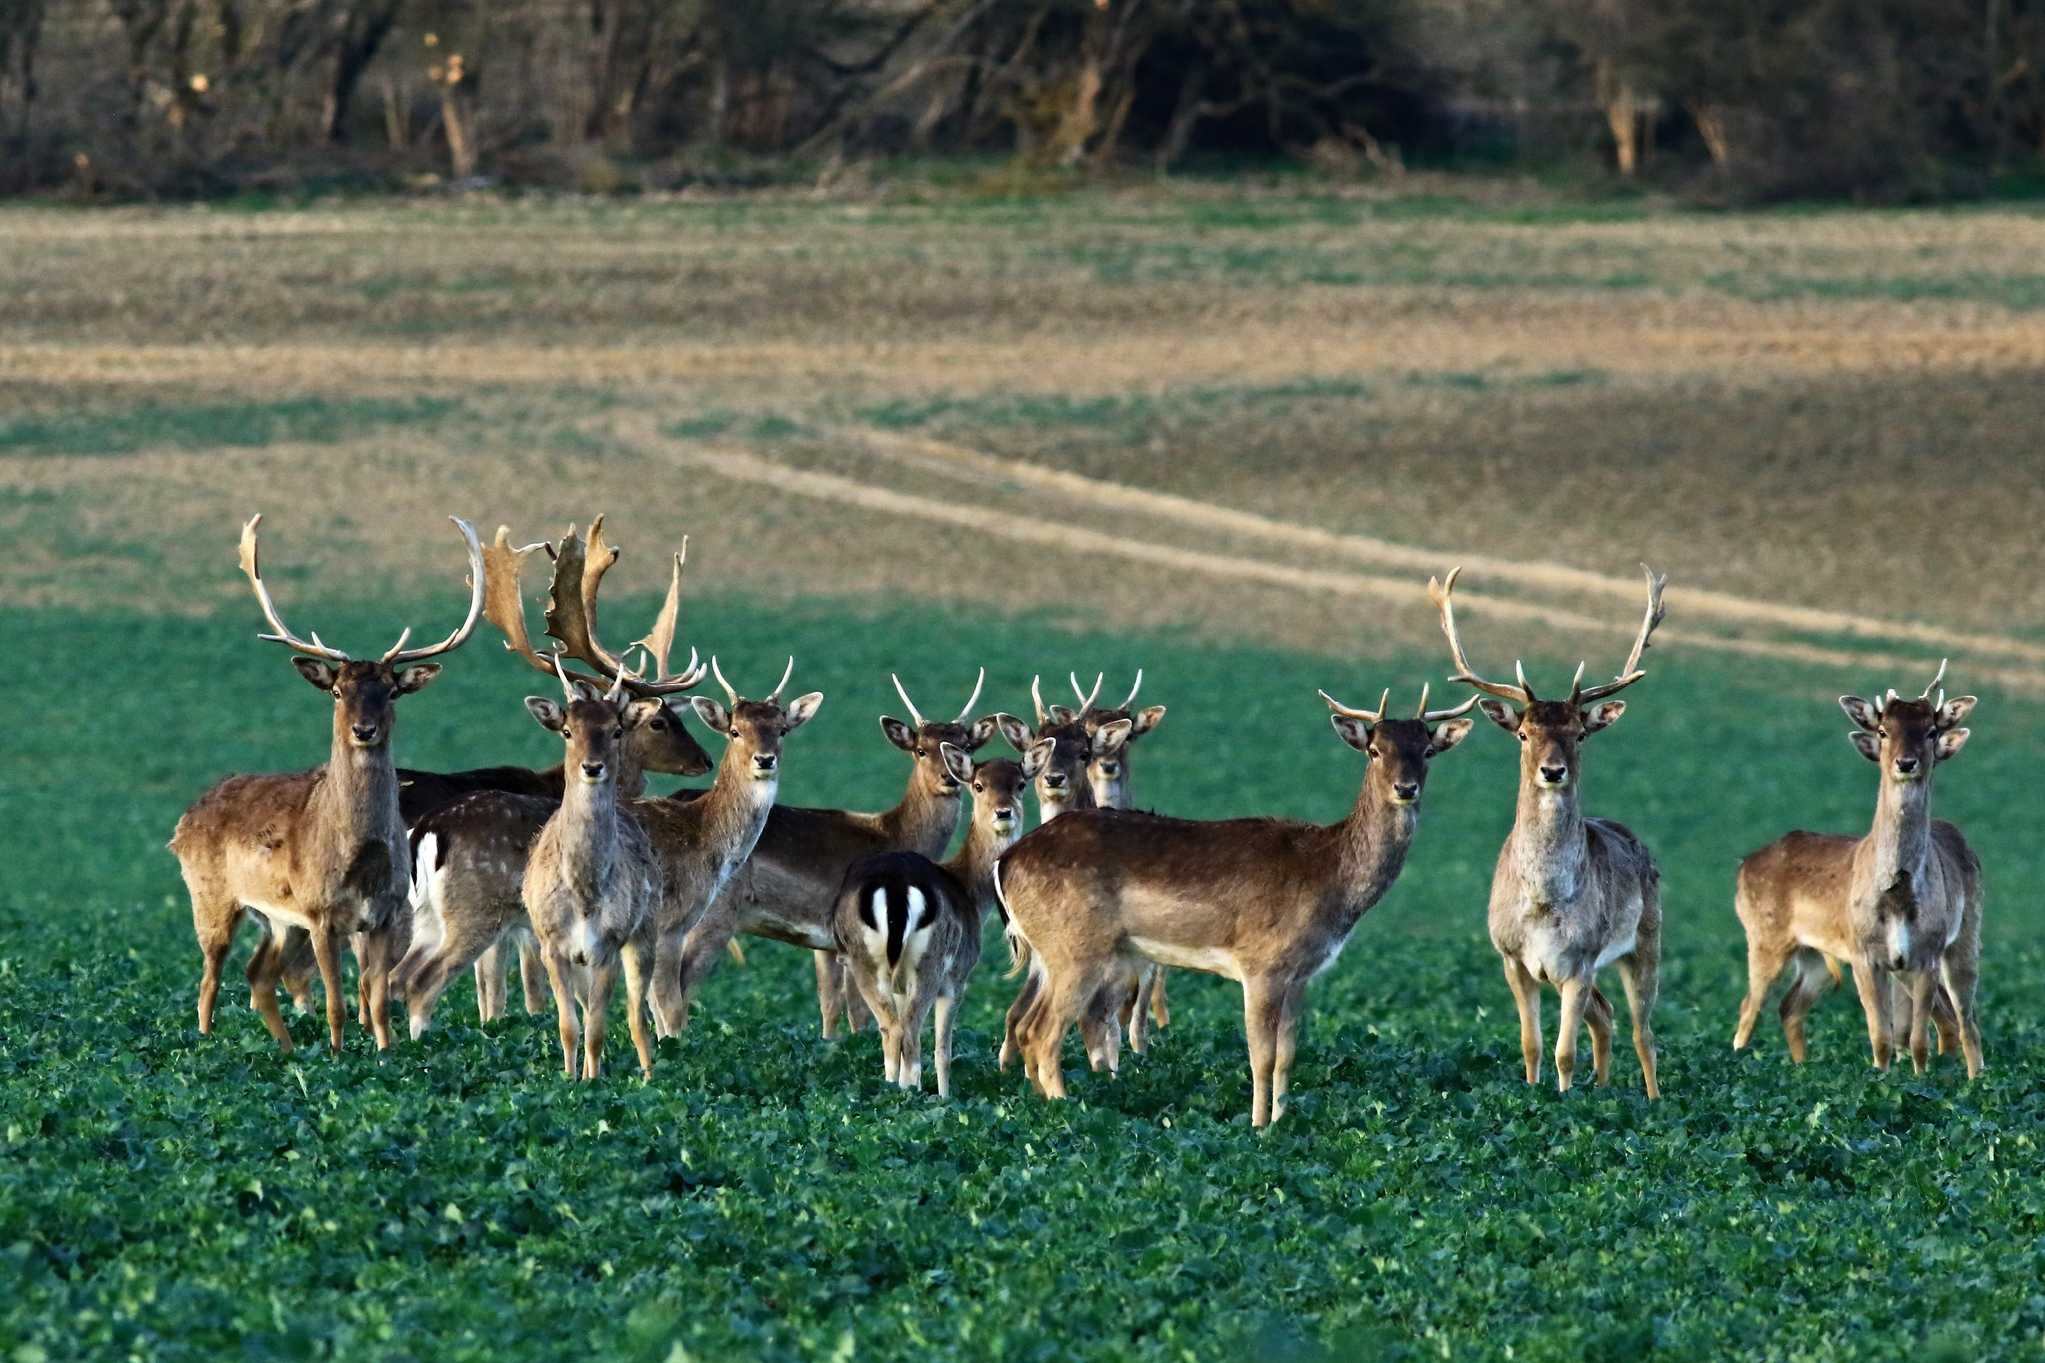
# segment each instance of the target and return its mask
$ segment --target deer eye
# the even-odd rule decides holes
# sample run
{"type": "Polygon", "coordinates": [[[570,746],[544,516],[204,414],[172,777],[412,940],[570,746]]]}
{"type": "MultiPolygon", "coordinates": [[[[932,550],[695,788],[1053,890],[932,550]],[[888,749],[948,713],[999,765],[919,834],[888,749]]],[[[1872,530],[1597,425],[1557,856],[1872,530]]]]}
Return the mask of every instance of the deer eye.
{"type": "Polygon", "coordinates": [[[616,727],[613,731],[613,736],[614,740],[622,737],[623,731],[622,727],[616,727]]]}
{"type": "Polygon", "coordinates": [[[1885,727],[1883,728],[1878,728],[1877,733],[1878,737],[1885,739],[1889,736],[1885,727]]]}
{"type": "Polygon", "coordinates": [[[664,718],[656,718],[649,722],[649,727],[657,731],[666,729],[666,722],[664,718]]]}
{"type": "Polygon", "coordinates": [[[728,737],[732,739],[738,739],[740,736],[740,730],[735,726],[728,730],[728,737]]]}
{"type": "Polygon", "coordinates": [[[1524,744],[1528,741],[1528,734],[1523,730],[1516,731],[1517,740],[1524,744]]]}
{"type": "Polygon", "coordinates": [[[332,688],[330,693],[332,697],[338,700],[341,696],[341,689],[337,686],[332,688]]]}

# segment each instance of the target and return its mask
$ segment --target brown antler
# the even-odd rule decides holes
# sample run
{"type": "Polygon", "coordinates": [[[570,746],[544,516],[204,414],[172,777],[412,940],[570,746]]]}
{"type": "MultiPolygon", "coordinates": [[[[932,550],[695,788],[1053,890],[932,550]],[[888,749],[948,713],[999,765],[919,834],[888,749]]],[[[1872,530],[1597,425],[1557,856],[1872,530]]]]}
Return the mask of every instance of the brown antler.
{"type": "Polygon", "coordinates": [[[1572,686],[1572,704],[1584,704],[1607,697],[1639,681],[1646,675],[1639,665],[1654,632],[1667,614],[1662,598],[1667,579],[1666,574],[1658,575],[1642,564],[1648,585],[1648,600],[1642,624],[1626,663],[1614,681],[1589,688],[1580,688],[1582,665],[1578,669],[1578,682],[1572,686]]]}
{"type": "Polygon", "coordinates": [[[1514,686],[1484,680],[1475,674],[1468,661],[1456,629],[1451,596],[1461,569],[1457,567],[1449,572],[1445,583],[1430,577],[1428,585],[1429,598],[1436,604],[1457,671],[1448,680],[1469,685],[1484,693],[1523,705],[1532,704],[1537,698],[1525,677],[1523,666],[1516,661],[1515,673],[1518,684],[1514,686]]]}
{"type": "Polygon", "coordinates": [[[676,555],[667,598],[652,630],[633,646],[642,647],[655,661],[657,676],[648,679],[631,673],[623,658],[602,645],[597,634],[597,602],[602,580],[621,553],[605,541],[601,514],[592,520],[586,539],[578,536],[572,524],[557,548],[549,548],[555,564],[545,616],[547,633],[562,643],[566,654],[597,669],[609,683],[623,678],[626,688],[639,697],[653,697],[681,692],[697,684],[704,676],[698,653],[692,647],[690,663],[683,673],[668,675],[665,670],[678,608],[683,557],[676,555]]]}
{"type": "Polygon", "coordinates": [[[396,643],[378,660],[393,667],[421,661],[450,652],[462,645],[473,631],[483,609],[485,598],[485,576],[482,549],[471,523],[450,515],[450,519],[464,539],[469,563],[469,580],[471,587],[471,601],[463,623],[439,643],[411,650],[404,647],[411,631],[408,627],[402,631],[396,643]]]}
{"type": "Polygon", "coordinates": [[[1365,710],[1349,706],[1339,701],[1323,690],[1318,693],[1331,710],[1340,715],[1361,720],[1374,725],[1380,722],[1389,706],[1390,692],[1387,687],[1381,694],[1380,705],[1376,711],[1365,710]]]}
{"type": "Polygon", "coordinates": [[[528,636],[520,578],[525,560],[537,550],[550,547],[543,542],[521,547],[511,546],[509,527],[500,526],[494,541],[484,552],[486,584],[485,616],[506,638],[505,646],[540,672],[561,676],[565,689],[572,679],[602,688],[606,680],[579,672],[569,673],[562,666],[564,655],[558,651],[538,652],[528,636]]]}
{"type": "Polygon", "coordinates": [[[262,516],[258,513],[244,525],[239,546],[240,567],[249,580],[265,617],[274,632],[257,636],[262,640],[282,643],[300,653],[339,663],[351,661],[346,653],[325,645],[314,631],[308,639],[302,639],[286,626],[276,608],[260,575],[258,547],[258,529],[262,516]]]}
{"type": "Polygon", "coordinates": [[[1459,705],[1445,709],[1431,710],[1427,708],[1430,686],[1424,682],[1415,716],[1428,724],[1462,716],[1476,705],[1478,697],[1473,695],[1459,705]]]}

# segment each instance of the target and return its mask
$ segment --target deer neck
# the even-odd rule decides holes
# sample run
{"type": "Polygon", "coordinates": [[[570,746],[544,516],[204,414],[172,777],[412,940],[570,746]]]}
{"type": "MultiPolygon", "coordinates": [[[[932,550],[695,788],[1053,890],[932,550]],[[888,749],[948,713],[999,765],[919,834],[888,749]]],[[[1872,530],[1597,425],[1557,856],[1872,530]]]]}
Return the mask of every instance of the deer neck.
{"type": "Polygon", "coordinates": [[[398,810],[398,781],[390,741],[372,748],[357,747],[352,741],[347,728],[337,713],[325,778],[316,797],[323,804],[324,822],[351,845],[402,825],[398,810]]]}
{"type": "Polygon", "coordinates": [[[1340,844],[1340,875],[1348,899],[1358,914],[1376,902],[1398,877],[1417,828],[1418,804],[1395,804],[1381,794],[1373,783],[1367,779],[1348,817],[1337,827],[1340,844]]]}
{"type": "Polygon", "coordinates": [[[933,792],[919,767],[913,766],[901,800],[879,816],[878,822],[889,846],[920,851],[931,849],[939,853],[950,842],[956,830],[962,802],[956,789],[950,795],[933,792]]]}
{"type": "Polygon", "coordinates": [[[1915,883],[1921,878],[1930,850],[1930,773],[1911,782],[1896,781],[1884,773],[1881,779],[1872,829],[1862,843],[1861,854],[1871,873],[1872,884],[1880,890],[1906,880],[1915,883]]]}
{"type": "Polygon", "coordinates": [[[985,908],[995,902],[994,868],[996,861],[1017,839],[1016,834],[999,832],[976,818],[970,826],[964,843],[957,854],[942,865],[966,887],[970,899],[975,931],[984,916],[985,908]]]}
{"type": "Polygon", "coordinates": [[[689,806],[699,812],[706,847],[730,849],[729,863],[733,865],[750,855],[763,829],[778,793],[778,772],[769,779],[756,779],[748,769],[751,763],[734,760],[727,749],[709,789],[689,806]]]}
{"type": "Polygon", "coordinates": [[[571,779],[565,786],[562,803],[556,815],[561,831],[556,845],[562,876],[586,898],[594,898],[602,889],[616,860],[619,838],[617,784],[609,781],[593,783],[571,779]]]}
{"type": "Polygon", "coordinates": [[[1540,787],[1524,776],[1520,784],[1512,841],[1514,865],[1532,903],[1540,909],[1574,901],[1582,883],[1588,853],[1577,780],[1560,789],[1540,787]]]}

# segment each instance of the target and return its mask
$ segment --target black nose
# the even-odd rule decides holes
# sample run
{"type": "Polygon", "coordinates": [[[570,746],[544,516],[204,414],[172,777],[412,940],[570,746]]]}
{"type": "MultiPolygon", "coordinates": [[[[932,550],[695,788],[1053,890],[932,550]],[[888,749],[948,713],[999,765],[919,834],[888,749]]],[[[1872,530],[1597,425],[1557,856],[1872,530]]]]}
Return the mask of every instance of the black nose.
{"type": "Polygon", "coordinates": [[[583,762],[582,767],[583,774],[592,779],[600,779],[606,770],[604,764],[599,762],[583,762]]]}
{"type": "Polygon", "coordinates": [[[754,763],[757,769],[761,771],[771,771],[776,768],[778,761],[778,756],[769,754],[755,754],[754,763]]]}
{"type": "Polygon", "coordinates": [[[356,724],[351,727],[355,738],[364,741],[371,741],[377,736],[378,730],[377,726],[373,725],[356,724]]]}
{"type": "Polygon", "coordinates": [[[1903,774],[1912,774],[1918,769],[1920,760],[1915,757],[1902,757],[1895,760],[1897,771],[1903,774]]]}
{"type": "Polygon", "coordinates": [[[1046,787],[1050,789],[1061,789],[1067,784],[1067,778],[1061,774],[1049,774],[1044,777],[1046,787]]]}
{"type": "Polygon", "coordinates": [[[1892,970],[1900,972],[1906,968],[1907,964],[1907,959],[1900,954],[1892,956],[1890,963],[1892,970]]]}
{"type": "Polygon", "coordinates": [[[1417,782],[1399,782],[1394,784],[1393,788],[1396,795],[1403,799],[1416,799],[1421,788],[1417,782]]]}
{"type": "Polygon", "coordinates": [[[1549,766],[1545,765],[1540,768],[1543,779],[1553,782],[1559,782],[1567,776],[1567,768],[1563,766],[1549,766]]]}
{"type": "Polygon", "coordinates": [[[1001,807],[994,810],[994,817],[998,820],[1011,821],[1017,817],[1017,811],[1012,807],[1001,807]]]}

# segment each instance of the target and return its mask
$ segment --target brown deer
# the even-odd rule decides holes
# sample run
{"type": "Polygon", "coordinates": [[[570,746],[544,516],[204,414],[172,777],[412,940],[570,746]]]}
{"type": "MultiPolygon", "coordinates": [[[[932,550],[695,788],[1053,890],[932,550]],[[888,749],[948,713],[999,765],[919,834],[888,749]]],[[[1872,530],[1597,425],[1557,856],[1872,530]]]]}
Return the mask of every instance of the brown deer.
{"type": "Polygon", "coordinates": [[[976,763],[960,746],[942,742],[939,752],[956,781],[972,790],[973,816],[965,843],[956,855],[941,864],[914,852],[889,852],[862,857],[848,869],[836,898],[833,925],[840,957],[881,1030],[885,1078],[906,1088],[921,1089],[923,1025],[935,1009],[934,1052],[938,1094],[951,1096],[951,1039],[955,1009],[980,956],[983,916],[994,903],[992,872],[995,859],[1014,842],[1020,831],[1023,792],[1050,754],[1048,740],[1018,762],[1002,758],[976,763]]]}
{"type": "MultiPolygon", "coordinates": [[[[639,730],[672,718],[664,699],[697,683],[706,674],[695,649],[679,674],[667,670],[678,612],[684,555],[675,555],[667,595],[649,635],[633,644],[651,659],[653,676],[637,676],[595,634],[598,592],[620,552],[606,542],[600,516],[583,539],[572,525],[559,545],[512,547],[504,527],[484,553],[485,617],[505,636],[506,648],[537,670],[583,688],[587,699],[600,699],[611,689],[659,703],[610,760],[619,798],[630,799],[644,784],[638,769],[639,730]],[[520,583],[525,561],[542,546],[555,560],[546,615],[548,631],[563,647],[542,653],[529,640],[520,583]],[[591,672],[567,671],[570,660],[586,665],[591,672]]],[[[414,1040],[429,1027],[439,997],[456,973],[486,959],[508,933],[530,931],[522,896],[528,850],[558,806],[558,799],[485,790],[430,811],[412,825],[412,941],[393,977],[406,1004],[414,1040]]],[[[535,952],[531,968],[521,961],[532,1004],[530,981],[544,969],[535,952]]]]}
{"type": "Polygon", "coordinates": [[[629,1026],[643,1077],[652,1078],[652,1045],[646,1019],[646,1002],[655,949],[654,921],[663,893],[662,868],[638,819],[620,809],[618,776],[627,734],[648,724],[663,707],[658,697],[624,701],[625,675],[599,697],[560,674],[566,707],[543,697],[528,697],[525,704],[541,725],[564,738],[571,777],[562,798],[533,843],[523,873],[522,900],[527,921],[536,937],[556,1006],[565,1075],[575,1078],[578,1039],[584,1042],[580,1078],[593,1081],[600,1072],[609,1003],[620,964],[627,980],[629,1026]],[[576,1003],[583,1009],[582,1037],[578,1038],[576,1003]]]}
{"type": "MultiPolygon", "coordinates": [[[[832,925],[834,900],[849,865],[863,857],[894,851],[912,852],[930,859],[942,856],[957,830],[960,808],[959,785],[942,760],[941,745],[949,743],[971,753],[986,745],[996,731],[993,718],[969,719],[984,687],[984,667],[967,702],[952,721],[924,718],[897,677],[892,679],[910,717],[907,722],[883,714],[879,724],[889,743],[911,756],[911,766],[902,797],[892,808],[874,813],[775,804],[750,856],[711,906],[699,930],[703,940],[726,944],[743,932],[813,950],[823,1035],[832,1038],[840,1011],[855,1032],[864,1009],[855,992],[847,990],[832,925]]],[[[717,959],[714,951],[707,957],[694,956],[685,970],[686,989],[693,994],[717,959]]]]}
{"type": "Polygon", "coordinates": [[[245,911],[259,919],[265,933],[246,969],[254,1004],[278,1045],[288,1053],[293,1045],[277,1003],[276,988],[297,938],[308,939],[325,991],[330,1043],[336,1053],[342,1048],[344,1007],[339,978],[340,939],[353,933],[359,966],[369,983],[370,1022],[379,1050],[388,1046],[387,985],[391,925],[406,905],[409,865],[391,746],[397,698],[422,690],[439,674],[440,665],[427,660],[452,651],[468,639],[483,606],[484,578],[481,548],[469,523],[451,517],[468,549],[472,595],[468,616],[456,630],[435,645],[408,650],[409,628],[377,660],[355,660],[312,635],[302,639],[285,625],[260,575],[257,515],[242,528],[239,563],[273,632],[259,637],[288,646],[299,675],[334,699],[329,761],[324,766],[296,774],[233,776],[212,787],[182,815],[170,843],[189,891],[203,966],[198,999],[199,1030],[210,1034],[223,963],[245,911]]]}
{"type": "Polygon", "coordinates": [[[1425,688],[1414,719],[1387,718],[1389,691],[1374,711],[1350,708],[1323,693],[1338,737],[1371,759],[1349,816],[1327,826],[1267,818],[1199,822],[1109,809],[1072,812],[1034,831],[998,860],[994,883],[1013,930],[1026,941],[1038,989],[1017,1031],[1027,1073],[1044,1097],[1064,1097],[1059,1054],[1066,1029],[1088,1012],[1119,1005],[1122,982],[1146,961],[1222,975],[1241,983],[1253,1084],[1252,1123],[1260,1127],[1282,1115],[1306,984],[1335,961],[1360,919],[1395,882],[1411,845],[1430,761],[1468,735],[1474,697],[1452,710],[1428,710],[1425,688]]]}
{"type": "MultiPolygon", "coordinates": [[[[934,859],[944,854],[957,829],[960,810],[959,785],[941,757],[942,744],[950,743],[972,754],[985,745],[996,731],[992,718],[969,719],[984,687],[984,666],[967,701],[953,721],[925,720],[897,676],[890,677],[910,717],[907,722],[884,714],[878,722],[888,742],[913,759],[903,797],[892,808],[874,814],[776,805],[750,861],[726,893],[739,897],[738,911],[745,920],[816,924],[818,932],[829,936],[831,903],[848,865],[862,857],[896,850],[934,859]]],[[[841,1011],[851,1032],[857,1032],[864,1009],[857,992],[848,989],[844,966],[835,949],[818,949],[814,958],[823,1036],[833,1038],[841,1011]]]]}
{"type": "Polygon", "coordinates": [[[1970,731],[1962,726],[1978,698],[1931,696],[1946,672],[1943,661],[1932,683],[1916,699],[1902,699],[1891,689],[1880,703],[1843,695],[1839,703],[1857,727],[1849,736],[1857,750],[1880,769],[1873,828],[1863,838],[1795,831],[1742,860],[1734,905],[1747,936],[1749,981],[1732,1046],[1747,1046],[1767,990],[1794,956],[1795,978],[1779,1009],[1792,1061],[1805,1060],[1804,1017],[1836,976],[1838,960],[1850,962],[1866,1018],[1875,1067],[1888,1068],[1898,1020],[1906,1023],[1913,1068],[1922,1074],[1928,1059],[1927,1019],[1938,1022],[1943,1053],[1956,1033],[1970,1080],[1983,1065],[1974,997],[1978,975],[1982,895],[1980,863],[1956,825],[1929,817],[1933,771],[1965,747],[1970,731]]]}
{"type": "Polygon", "coordinates": [[[1428,583],[1457,671],[1450,679],[1483,691],[1482,712],[1522,744],[1515,822],[1495,866],[1488,916],[1490,933],[1518,1008],[1526,1083],[1539,1083],[1541,1060],[1541,985],[1554,985],[1560,994],[1556,1063],[1559,1091],[1569,1091],[1575,1067],[1578,1026],[1587,1021],[1592,1037],[1596,1083],[1608,1082],[1613,1011],[1595,983],[1599,969],[1616,966],[1628,997],[1635,1046],[1649,1099],[1659,1096],[1651,1013],[1657,996],[1661,921],[1658,868],[1649,849],[1616,820],[1586,817],[1579,806],[1582,742],[1620,719],[1626,703],[1608,698],[1645,677],[1639,663],[1663,617],[1666,578],[1646,569],[1648,596],[1645,617],[1624,667],[1613,682],[1585,688],[1580,662],[1566,700],[1540,700],[1516,664],[1516,686],[1487,681],[1474,674],[1457,633],[1451,597],[1460,568],[1428,583]]]}

